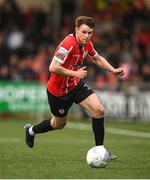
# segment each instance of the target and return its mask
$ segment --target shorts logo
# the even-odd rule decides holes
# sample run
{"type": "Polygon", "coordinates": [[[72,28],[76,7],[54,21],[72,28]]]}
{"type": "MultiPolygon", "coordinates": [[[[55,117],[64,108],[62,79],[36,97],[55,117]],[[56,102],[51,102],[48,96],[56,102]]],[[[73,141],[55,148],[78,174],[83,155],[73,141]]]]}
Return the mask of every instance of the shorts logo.
{"type": "Polygon", "coordinates": [[[87,90],[92,89],[86,84],[84,84],[84,86],[87,90]]]}
{"type": "Polygon", "coordinates": [[[59,113],[62,114],[64,114],[65,110],[63,109],[59,109],[59,113]]]}

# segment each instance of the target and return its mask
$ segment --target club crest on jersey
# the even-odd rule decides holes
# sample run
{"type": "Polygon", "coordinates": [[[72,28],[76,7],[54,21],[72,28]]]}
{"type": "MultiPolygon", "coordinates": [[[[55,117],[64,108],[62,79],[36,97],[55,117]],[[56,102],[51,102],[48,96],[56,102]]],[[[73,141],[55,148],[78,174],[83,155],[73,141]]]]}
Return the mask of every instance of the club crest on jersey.
{"type": "Polygon", "coordinates": [[[59,113],[62,114],[64,114],[65,110],[63,109],[59,109],[59,113]]]}

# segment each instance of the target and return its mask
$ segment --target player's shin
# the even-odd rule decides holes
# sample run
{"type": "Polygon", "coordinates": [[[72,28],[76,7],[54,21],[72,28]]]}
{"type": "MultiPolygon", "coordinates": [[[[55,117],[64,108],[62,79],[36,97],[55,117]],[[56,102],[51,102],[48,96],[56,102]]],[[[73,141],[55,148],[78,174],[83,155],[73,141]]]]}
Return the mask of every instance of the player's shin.
{"type": "Polygon", "coordinates": [[[103,145],[104,139],[104,133],[105,133],[104,129],[105,131],[104,126],[104,117],[102,118],[92,118],[92,128],[94,133],[95,141],[96,146],[103,145]]]}
{"type": "Polygon", "coordinates": [[[55,129],[51,126],[50,121],[51,120],[44,120],[38,124],[34,126],[33,127],[32,129],[35,134],[48,132],[49,131],[53,130],[55,129]]]}

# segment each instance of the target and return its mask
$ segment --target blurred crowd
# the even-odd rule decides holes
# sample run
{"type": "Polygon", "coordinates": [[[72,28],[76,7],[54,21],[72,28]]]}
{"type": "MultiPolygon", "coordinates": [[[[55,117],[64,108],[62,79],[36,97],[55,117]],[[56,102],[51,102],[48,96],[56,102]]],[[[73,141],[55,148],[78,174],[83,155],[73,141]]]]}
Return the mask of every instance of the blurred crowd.
{"type": "Polygon", "coordinates": [[[87,15],[95,18],[96,22],[95,32],[93,36],[93,41],[95,49],[110,62],[113,66],[117,67],[120,66],[125,68],[126,72],[125,76],[119,78],[110,73],[98,68],[88,60],[86,62],[89,72],[87,79],[95,89],[120,90],[122,89],[131,91],[140,90],[150,90],[150,10],[146,5],[144,0],[126,0],[122,1],[116,0],[81,0],[77,6],[76,0],[69,2],[69,8],[65,6],[68,4],[60,2],[60,21],[56,23],[60,26],[56,26],[54,21],[56,15],[51,8],[45,11],[37,8],[31,8],[25,12],[21,11],[15,0],[5,0],[0,6],[0,80],[22,81],[30,80],[34,80],[46,83],[50,75],[48,68],[52,58],[56,46],[68,33],[72,33],[74,29],[74,20],[77,15],[87,15]]]}

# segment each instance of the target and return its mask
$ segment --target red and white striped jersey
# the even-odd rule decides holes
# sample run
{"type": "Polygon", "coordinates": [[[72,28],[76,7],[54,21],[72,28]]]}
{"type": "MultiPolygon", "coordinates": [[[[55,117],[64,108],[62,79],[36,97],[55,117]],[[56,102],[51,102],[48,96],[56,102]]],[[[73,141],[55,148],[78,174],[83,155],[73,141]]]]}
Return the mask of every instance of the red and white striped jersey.
{"type": "MultiPolygon", "coordinates": [[[[94,50],[93,45],[91,41],[87,44],[81,47],[78,43],[74,35],[73,34],[69,34],[69,35],[65,37],[63,41],[59,44],[55,51],[54,56],[52,61],[55,60],[59,61],[65,69],[66,68],[75,71],[82,67],[83,61],[87,55],[94,56],[98,53],[94,50]]],[[[77,84],[79,83],[80,79],[76,77],[65,76],[54,73],[52,73],[49,80],[47,85],[48,87],[49,92],[56,96],[62,96],[66,94],[70,91],[74,89],[77,84]]]]}

